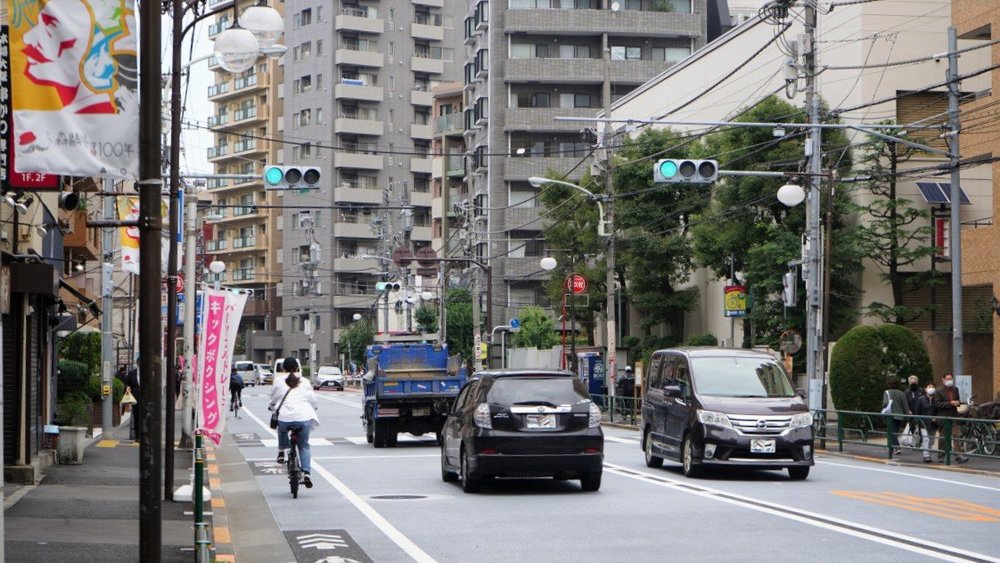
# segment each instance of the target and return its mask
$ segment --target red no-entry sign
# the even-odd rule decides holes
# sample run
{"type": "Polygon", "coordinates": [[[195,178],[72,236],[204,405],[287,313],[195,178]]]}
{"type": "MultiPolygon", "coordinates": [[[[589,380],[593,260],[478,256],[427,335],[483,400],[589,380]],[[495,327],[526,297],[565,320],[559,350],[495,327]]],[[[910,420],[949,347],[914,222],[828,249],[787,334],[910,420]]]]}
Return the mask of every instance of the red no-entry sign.
{"type": "Polygon", "coordinates": [[[581,294],[587,291],[587,280],[583,275],[574,273],[566,277],[565,284],[565,289],[575,294],[581,294]]]}

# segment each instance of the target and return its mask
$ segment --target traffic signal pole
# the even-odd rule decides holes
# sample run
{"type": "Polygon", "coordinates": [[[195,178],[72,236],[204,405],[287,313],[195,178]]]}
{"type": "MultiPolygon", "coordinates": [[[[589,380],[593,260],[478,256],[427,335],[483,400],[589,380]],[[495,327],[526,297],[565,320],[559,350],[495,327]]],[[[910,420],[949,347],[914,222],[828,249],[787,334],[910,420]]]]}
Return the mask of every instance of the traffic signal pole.
{"type": "Polygon", "coordinates": [[[803,73],[806,81],[805,101],[809,114],[810,132],[808,140],[805,144],[805,155],[808,159],[809,185],[806,202],[807,248],[806,310],[807,314],[806,341],[807,350],[806,369],[809,385],[808,397],[810,410],[822,409],[822,397],[824,393],[824,362],[822,341],[823,317],[821,282],[822,269],[821,258],[822,248],[820,215],[821,201],[822,129],[816,126],[820,120],[820,101],[816,86],[817,52],[815,37],[817,21],[817,11],[814,4],[806,3],[804,8],[805,36],[803,73]]]}

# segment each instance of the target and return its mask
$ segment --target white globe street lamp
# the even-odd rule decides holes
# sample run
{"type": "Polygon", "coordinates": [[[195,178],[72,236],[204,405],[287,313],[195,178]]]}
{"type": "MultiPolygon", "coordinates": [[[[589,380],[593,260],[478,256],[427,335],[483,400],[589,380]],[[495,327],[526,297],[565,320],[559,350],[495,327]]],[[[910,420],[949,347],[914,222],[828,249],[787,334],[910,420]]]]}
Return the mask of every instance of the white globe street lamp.
{"type": "Polygon", "coordinates": [[[260,45],[256,36],[249,30],[240,27],[237,22],[231,27],[222,33],[215,39],[214,52],[216,58],[223,69],[232,73],[244,72],[253,66],[259,54],[260,45]]]}
{"type": "Polygon", "coordinates": [[[777,199],[783,204],[788,207],[793,207],[801,203],[805,198],[805,192],[801,186],[792,183],[788,183],[780,187],[777,193],[777,199]]]}
{"type": "Polygon", "coordinates": [[[265,0],[261,0],[258,4],[245,10],[241,16],[241,23],[244,28],[254,34],[258,41],[261,49],[272,47],[282,35],[284,26],[282,18],[278,11],[268,6],[265,0]]]}
{"type": "Polygon", "coordinates": [[[214,274],[218,275],[225,271],[226,267],[225,263],[221,261],[217,260],[213,260],[209,265],[209,270],[214,274]]]}
{"type": "Polygon", "coordinates": [[[354,321],[358,321],[361,320],[362,316],[360,313],[355,313],[352,318],[353,318],[354,321]]]}
{"type": "Polygon", "coordinates": [[[557,266],[557,262],[555,258],[550,256],[546,256],[540,260],[539,264],[542,269],[546,271],[551,271],[557,266]]]}

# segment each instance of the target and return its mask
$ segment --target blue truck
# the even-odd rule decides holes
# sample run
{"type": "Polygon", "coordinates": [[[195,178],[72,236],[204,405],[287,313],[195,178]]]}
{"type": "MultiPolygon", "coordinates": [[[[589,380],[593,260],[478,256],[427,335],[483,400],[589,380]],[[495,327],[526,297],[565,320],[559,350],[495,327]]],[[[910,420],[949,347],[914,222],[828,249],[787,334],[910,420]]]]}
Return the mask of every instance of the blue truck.
{"type": "Polygon", "coordinates": [[[446,343],[428,343],[419,338],[410,340],[397,335],[385,341],[372,344],[366,348],[366,373],[364,377],[364,411],[362,417],[366,431],[366,440],[377,448],[396,447],[398,434],[405,432],[417,436],[432,432],[436,434],[439,442],[445,418],[440,412],[447,412],[467,377],[459,357],[449,357],[446,343]]]}

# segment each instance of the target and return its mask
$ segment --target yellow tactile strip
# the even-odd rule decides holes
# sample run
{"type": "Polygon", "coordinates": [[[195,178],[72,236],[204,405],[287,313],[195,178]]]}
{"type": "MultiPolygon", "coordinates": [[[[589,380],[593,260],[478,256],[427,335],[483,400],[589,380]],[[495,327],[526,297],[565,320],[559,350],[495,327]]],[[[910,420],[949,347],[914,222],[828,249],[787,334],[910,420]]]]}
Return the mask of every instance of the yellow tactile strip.
{"type": "Polygon", "coordinates": [[[226,504],[221,485],[221,481],[217,458],[213,445],[209,443],[205,447],[206,469],[209,476],[208,482],[212,497],[210,503],[212,510],[212,542],[213,556],[215,561],[223,561],[235,563],[236,559],[230,530],[228,526],[228,515],[226,511],[226,504]]]}

